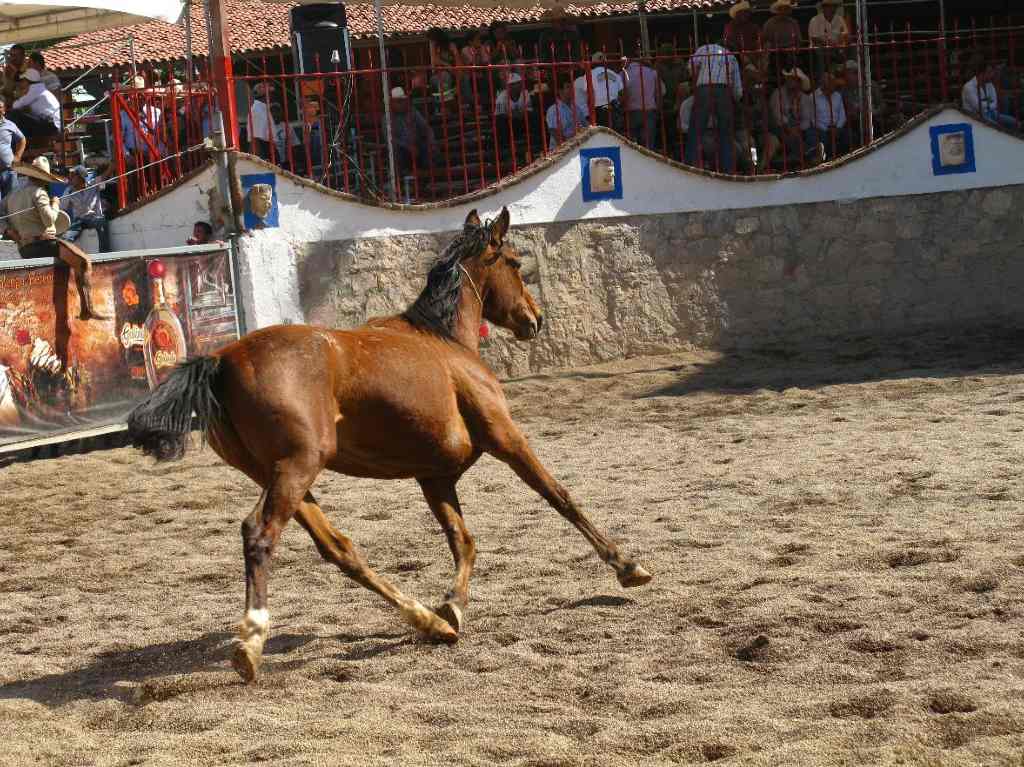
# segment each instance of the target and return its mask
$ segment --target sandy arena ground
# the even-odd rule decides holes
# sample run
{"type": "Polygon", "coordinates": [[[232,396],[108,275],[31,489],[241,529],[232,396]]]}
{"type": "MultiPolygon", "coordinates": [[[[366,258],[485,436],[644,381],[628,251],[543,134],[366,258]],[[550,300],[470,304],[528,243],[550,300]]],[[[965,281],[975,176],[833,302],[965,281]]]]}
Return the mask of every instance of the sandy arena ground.
{"type": "MultiPolygon", "coordinates": [[[[929,338],[801,356],[682,354],[537,377],[508,384],[515,413],[547,465],[573,490],[583,506],[657,577],[649,587],[624,592],[579,536],[502,465],[486,458],[461,482],[461,498],[480,550],[467,629],[455,648],[430,646],[416,639],[382,601],[320,561],[306,534],[294,523],[285,532],[270,582],[272,634],[261,680],[243,687],[225,659],[244,598],[238,524],[258,497],[253,485],[204,449],[180,463],[157,467],[126,449],[0,469],[0,762],[4,765],[612,765],[701,763],[775,765],[1021,765],[1024,761],[1024,565],[1021,467],[1024,342],[982,334],[966,339],[929,338]]],[[[324,475],[316,490],[333,521],[365,548],[371,563],[412,595],[434,605],[448,587],[453,569],[444,539],[413,482],[371,482],[324,475]]]]}

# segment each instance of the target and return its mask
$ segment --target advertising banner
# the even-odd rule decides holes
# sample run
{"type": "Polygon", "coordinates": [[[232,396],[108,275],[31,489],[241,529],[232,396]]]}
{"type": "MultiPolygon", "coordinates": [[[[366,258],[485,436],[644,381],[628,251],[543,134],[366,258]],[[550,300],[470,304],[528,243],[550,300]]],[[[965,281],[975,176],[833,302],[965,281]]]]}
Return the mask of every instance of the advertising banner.
{"type": "Polygon", "coordinates": [[[0,269],[0,448],[27,440],[121,423],[136,401],[163,381],[176,364],[192,357],[207,354],[238,338],[238,324],[230,258],[226,249],[192,254],[161,255],[97,261],[93,266],[92,291],[94,306],[110,320],[79,320],[80,305],[74,277],[64,265],[0,269]]]}

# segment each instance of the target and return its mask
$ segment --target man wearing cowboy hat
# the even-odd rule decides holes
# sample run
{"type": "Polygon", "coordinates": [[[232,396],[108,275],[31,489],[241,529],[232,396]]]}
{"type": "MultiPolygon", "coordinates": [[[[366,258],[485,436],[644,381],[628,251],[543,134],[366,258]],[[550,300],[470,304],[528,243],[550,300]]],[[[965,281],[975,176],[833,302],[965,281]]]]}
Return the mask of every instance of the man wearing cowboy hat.
{"type": "Polygon", "coordinates": [[[15,122],[30,141],[34,138],[54,136],[59,132],[60,112],[60,105],[58,100],[42,81],[42,77],[39,71],[30,67],[22,75],[22,85],[19,89],[24,93],[12,103],[10,118],[15,122]]]}
{"type": "Polygon", "coordinates": [[[842,0],[821,0],[818,14],[810,20],[808,31],[811,45],[820,49],[815,51],[816,79],[820,81],[825,70],[830,69],[839,61],[845,59],[843,48],[848,42],[849,30],[843,15],[836,12],[842,5],[842,0]]]}
{"type": "Polygon", "coordinates": [[[91,264],[87,255],[74,244],[58,239],[58,235],[67,230],[71,219],[60,209],[58,198],[49,196],[47,183],[66,183],[65,179],[51,173],[48,160],[41,155],[30,164],[18,162],[13,167],[18,174],[26,177],[26,183],[12,194],[6,204],[9,230],[15,230],[21,258],[52,258],[61,260],[74,271],[81,304],[80,319],[109,319],[95,310],[91,295],[91,264]]]}
{"type": "Polygon", "coordinates": [[[395,161],[400,174],[410,174],[414,170],[421,171],[429,168],[431,164],[431,155],[435,141],[433,132],[429,124],[419,111],[412,106],[403,87],[397,86],[391,89],[390,98],[392,117],[392,134],[395,151],[395,161]]]}
{"type": "Polygon", "coordinates": [[[793,0],[776,0],[770,5],[770,10],[773,15],[764,25],[762,31],[762,38],[765,49],[780,50],[798,48],[801,44],[801,32],[799,22],[791,16],[795,6],[793,0]]]}
{"type": "Polygon", "coordinates": [[[726,46],[732,51],[745,56],[761,48],[761,29],[752,19],[752,8],[749,0],[741,0],[729,8],[730,21],[726,25],[724,35],[726,46]]]}
{"type": "Polygon", "coordinates": [[[275,89],[274,83],[267,81],[261,81],[255,85],[253,92],[254,98],[249,111],[247,126],[247,131],[253,153],[266,160],[271,159],[271,146],[273,139],[273,121],[269,106],[269,102],[275,89]]]}
{"type": "MultiPolygon", "coordinates": [[[[769,96],[769,110],[771,114],[770,129],[778,139],[776,152],[782,150],[784,171],[799,169],[820,159],[819,138],[814,123],[814,103],[811,94],[811,79],[795,65],[792,69],[783,71],[784,83],[769,96]]],[[[769,162],[775,157],[769,157],[765,162],[769,162]]]]}

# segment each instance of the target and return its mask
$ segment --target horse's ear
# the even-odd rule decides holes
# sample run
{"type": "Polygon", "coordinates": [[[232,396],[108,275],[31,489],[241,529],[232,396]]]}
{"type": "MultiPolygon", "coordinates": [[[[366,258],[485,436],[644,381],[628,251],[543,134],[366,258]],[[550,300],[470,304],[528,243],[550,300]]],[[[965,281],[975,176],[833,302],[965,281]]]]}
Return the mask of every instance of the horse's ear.
{"type": "Polygon", "coordinates": [[[507,207],[503,207],[502,211],[492,225],[491,234],[491,239],[499,244],[503,242],[509,228],[510,222],[510,215],[507,207]]]}
{"type": "Polygon", "coordinates": [[[468,213],[464,223],[464,227],[472,227],[479,228],[482,224],[481,220],[475,208],[468,213]]]}

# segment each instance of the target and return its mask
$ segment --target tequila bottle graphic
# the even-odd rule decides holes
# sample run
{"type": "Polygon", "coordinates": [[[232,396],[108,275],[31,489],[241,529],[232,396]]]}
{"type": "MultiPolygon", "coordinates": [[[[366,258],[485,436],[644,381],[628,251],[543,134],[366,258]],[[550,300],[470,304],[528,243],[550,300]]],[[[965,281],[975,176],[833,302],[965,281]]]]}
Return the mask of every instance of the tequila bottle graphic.
{"type": "Polygon", "coordinates": [[[158,260],[149,263],[149,272],[152,282],[152,307],[144,326],[145,335],[144,350],[147,379],[151,390],[164,381],[178,363],[185,361],[187,354],[186,339],[180,322],[165,299],[163,279],[166,272],[164,264],[158,260]]]}

